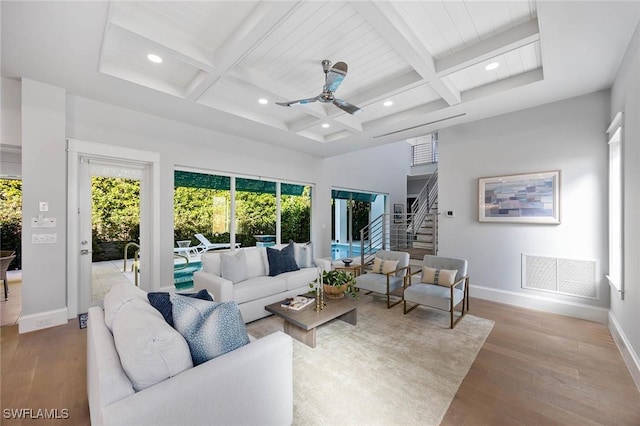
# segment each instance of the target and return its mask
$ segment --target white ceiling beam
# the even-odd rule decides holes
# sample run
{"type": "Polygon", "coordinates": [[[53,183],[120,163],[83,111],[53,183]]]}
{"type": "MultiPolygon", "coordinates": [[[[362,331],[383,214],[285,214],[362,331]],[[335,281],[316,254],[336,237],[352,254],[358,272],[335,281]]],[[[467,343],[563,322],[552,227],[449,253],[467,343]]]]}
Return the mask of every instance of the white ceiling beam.
{"type": "Polygon", "coordinates": [[[204,60],[204,58],[200,59],[196,58],[196,52],[185,53],[184,49],[177,50],[177,49],[169,46],[161,41],[151,37],[150,35],[145,35],[124,26],[119,23],[111,22],[107,26],[110,33],[124,37],[132,41],[149,47],[150,49],[169,56],[179,61],[192,66],[196,68],[210,72],[214,70],[213,66],[204,60]]]}
{"type": "Polygon", "coordinates": [[[404,60],[408,62],[423,79],[450,105],[460,104],[460,91],[448,85],[436,75],[434,59],[416,34],[411,30],[411,26],[394,5],[387,1],[357,1],[350,4],[391,46],[404,60]]]}
{"type": "Polygon", "coordinates": [[[436,61],[435,66],[437,74],[440,78],[453,73],[506,53],[532,43],[540,39],[538,20],[535,19],[510,29],[470,47],[436,61]]]}
{"type": "Polygon", "coordinates": [[[391,78],[386,78],[382,81],[370,85],[368,90],[355,93],[349,96],[349,102],[361,107],[373,104],[380,101],[397,95],[406,91],[426,84],[423,78],[412,69],[404,74],[391,78]]]}
{"type": "Polygon", "coordinates": [[[210,87],[255,49],[263,39],[272,33],[276,27],[300,6],[303,2],[260,2],[252,11],[237,29],[214,54],[213,61],[215,68],[211,73],[191,87],[186,99],[196,100],[210,87]]]}
{"type": "Polygon", "coordinates": [[[468,102],[488,96],[497,95],[516,88],[543,80],[544,78],[542,67],[505,79],[501,80],[465,91],[462,94],[463,102],[468,102]]]}

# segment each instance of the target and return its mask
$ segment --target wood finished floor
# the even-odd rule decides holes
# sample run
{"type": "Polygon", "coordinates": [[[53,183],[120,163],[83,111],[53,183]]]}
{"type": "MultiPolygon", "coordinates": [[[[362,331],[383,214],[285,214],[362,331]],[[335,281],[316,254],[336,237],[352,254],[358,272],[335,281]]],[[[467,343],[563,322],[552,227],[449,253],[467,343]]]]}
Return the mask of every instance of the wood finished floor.
{"type": "MultiPolygon", "coordinates": [[[[457,393],[441,425],[640,425],[640,395],[605,325],[480,300],[472,298],[470,314],[494,320],[495,325],[457,393]]],[[[16,324],[1,328],[1,379],[0,408],[69,409],[70,418],[66,420],[0,420],[2,425],[40,424],[90,425],[86,389],[86,330],[79,329],[77,321],[71,321],[66,325],[21,335],[16,324]]]]}

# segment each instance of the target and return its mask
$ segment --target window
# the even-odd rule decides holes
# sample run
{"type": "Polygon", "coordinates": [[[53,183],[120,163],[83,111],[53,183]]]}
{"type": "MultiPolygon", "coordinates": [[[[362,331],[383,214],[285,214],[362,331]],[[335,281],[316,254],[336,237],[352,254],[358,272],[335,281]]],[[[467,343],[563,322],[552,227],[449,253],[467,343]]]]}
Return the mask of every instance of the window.
{"type": "Polygon", "coordinates": [[[202,233],[211,243],[240,243],[242,247],[256,246],[259,242],[272,244],[278,241],[286,243],[290,240],[301,242],[310,241],[311,218],[311,186],[302,184],[236,177],[177,170],[174,173],[174,236],[176,241],[190,240],[195,244],[199,243],[192,238],[195,233],[202,233]]]}
{"type": "Polygon", "coordinates": [[[623,147],[622,140],[622,114],[620,111],[616,116],[608,129],[609,139],[608,143],[609,147],[609,272],[607,278],[611,286],[623,295],[623,183],[622,154],[623,147]]]}

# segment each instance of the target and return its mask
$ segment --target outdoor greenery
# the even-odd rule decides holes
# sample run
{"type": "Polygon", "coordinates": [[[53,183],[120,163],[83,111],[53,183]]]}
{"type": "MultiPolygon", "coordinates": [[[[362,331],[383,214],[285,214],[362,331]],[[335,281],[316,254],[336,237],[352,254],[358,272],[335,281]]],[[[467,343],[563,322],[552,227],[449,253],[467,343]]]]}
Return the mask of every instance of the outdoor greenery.
{"type": "Polygon", "coordinates": [[[16,180],[0,179],[0,246],[1,250],[16,251],[16,257],[10,265],[10,269],[21,269],[21,244],[22,222],[22,181],[16,180]]]}

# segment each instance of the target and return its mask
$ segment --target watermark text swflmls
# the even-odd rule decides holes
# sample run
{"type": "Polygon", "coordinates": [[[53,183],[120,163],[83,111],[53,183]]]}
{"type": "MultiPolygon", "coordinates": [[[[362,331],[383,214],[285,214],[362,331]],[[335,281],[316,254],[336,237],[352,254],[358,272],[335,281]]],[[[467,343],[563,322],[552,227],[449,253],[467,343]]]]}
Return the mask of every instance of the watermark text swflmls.
{"type": "Polygon", "coordinates": [[[54,419],[66,419],[70,418],[69,409],[64,408],[60,409],[55,408],[51,409],[15,408],[5,408],[3,411],[3,419],[28,419],[30,420],[45,419],[49,420],[54,419]]]}

